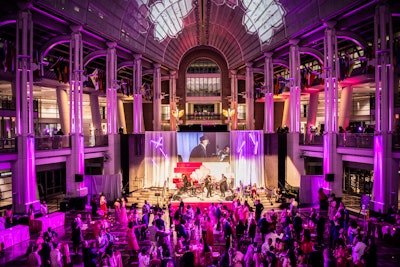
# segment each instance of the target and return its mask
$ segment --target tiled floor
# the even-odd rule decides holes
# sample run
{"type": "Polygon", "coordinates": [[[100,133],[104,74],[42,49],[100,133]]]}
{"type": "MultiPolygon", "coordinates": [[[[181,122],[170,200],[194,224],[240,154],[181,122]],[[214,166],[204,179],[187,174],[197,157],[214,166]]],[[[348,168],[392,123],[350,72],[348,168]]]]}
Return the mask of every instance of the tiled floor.
{"type": "MultiPolygon", "coordinates": [[[[0,259],[0,266],[15,267],[26,266],[26,251],[29,245],[34,243],[39,235],[37,234],[32,234],[30,240],[14,246],[5,250],[4,253],[0,259]]],[[[400,264],[400,242],[395,243],[386,241],[379,241],[377,242],[378,252],[378,266],[390,267],[399,266],[400,264]]],[[[126,242],[125,238],[126,234],[126,228],[118,225],[113,225],[112,232],[120,239],[116,244],[117,248],[121,251],[124,262],[124,266],[131,266],[130,259],[127,251],[126,250],[126,242]]],[[[69,210],[66,214],[66,222],[65,226],[54,230],[59,234],[59,242],[68,242],[70,247],[72,247],[71,236],[71,222],[77,212],[69,210]]],[[[82,255],[71,255],[73,266],[83,266],[82,261],[82,255]]],[[[90,229],[84,232],[84,237],[88,240],[93,239],[93,234],[90,229]]],[[[269,203],[264,203],[265,207],[268,209],[272,208],[279,209],[278,204],[269,205],[269,203]]],[[[331,259],[327,259],[325,266],[336,266],[335,262],[331,259]]],[[[311,207],[305,207],[300,210],[302,214],[306,215],[309,211],[311,207]]],[[[224,246],[224,240],[219,240],[222,250],[224,246]]],[[[84,212],[78,211],[83,214],[83,219],[85,220],[87,212],[83,211],[84,212]]],[[[147,241],[144,241],[140,244],[144,246],[148,245],[147,241]]],[[[260,236],[257,241],[261,244],[260,236]]],[[[167,213],[163,216],[167,217],[167,213]]]]}

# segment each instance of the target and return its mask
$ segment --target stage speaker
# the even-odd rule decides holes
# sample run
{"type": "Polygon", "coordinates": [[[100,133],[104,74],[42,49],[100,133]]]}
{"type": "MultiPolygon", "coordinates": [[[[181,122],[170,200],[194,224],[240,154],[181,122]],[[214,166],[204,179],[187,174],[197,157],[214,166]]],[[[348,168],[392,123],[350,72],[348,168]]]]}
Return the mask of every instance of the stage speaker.
{"type": "Polygon", "coordinates": [[[69,210],[69,206],[67,201],[64,201],[60,202],[60,210],[61,212],[65,212],[69,210]]]}
{"type": "Polygon", "coordinates": [[[74,205],[73,205],[76,211],[77,210],[85,210],[85,206],[87,202],[87,197],[85,196],[83,197],[79,197],[73,198],[74,205]]]}
{"type": "Polygon", "coordinates": [[[75,174],[75,182],[83,182],[84,180],[84,175],[80,174],[75,174]]]}
{"type": "Polygon", "coordinates": [[[334,174],[332,173],[327,173],[325,176],[325,181],[329,182],[333,182],[334,180],[334,174]]]}

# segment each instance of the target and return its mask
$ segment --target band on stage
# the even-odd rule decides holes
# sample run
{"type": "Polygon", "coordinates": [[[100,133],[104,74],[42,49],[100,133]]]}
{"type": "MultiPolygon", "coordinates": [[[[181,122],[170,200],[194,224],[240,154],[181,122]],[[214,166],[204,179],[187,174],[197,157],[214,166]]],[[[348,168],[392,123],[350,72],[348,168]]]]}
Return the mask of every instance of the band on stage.
{"type": "Polygon", "coordinates": [[[217,181],[215,178],[210,175],[206,175],[206,177],[202,180],[203,182],[196,181],[192,178],[189,182],[189,178],[183,173],[182,178],[183,185],[180,189],[181,193],[189,193],[192,197],[199,193],[206,193],[207,198],[214,196],[212,195],[218,191],[219,191],[221,196],[225,197],[227,191],[232,190],[233,192],[233,178],[228,179],[223,173],[221,180],[217,181]]]}

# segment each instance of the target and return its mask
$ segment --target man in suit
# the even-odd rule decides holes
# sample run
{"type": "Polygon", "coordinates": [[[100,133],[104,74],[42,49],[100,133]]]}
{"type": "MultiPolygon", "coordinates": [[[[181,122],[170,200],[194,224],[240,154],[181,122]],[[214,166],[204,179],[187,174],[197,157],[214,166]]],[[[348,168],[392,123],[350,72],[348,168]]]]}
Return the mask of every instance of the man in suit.
{"type": "Polygon", "coordinates": [[[209,143],[209,138],[205,135],[204,135],[200,137],[200,144],[193,148],[190,154],[189,161],[193,162],[194,161],[203,161],[208,157],[207,153],[206,148],[209,143]]]}

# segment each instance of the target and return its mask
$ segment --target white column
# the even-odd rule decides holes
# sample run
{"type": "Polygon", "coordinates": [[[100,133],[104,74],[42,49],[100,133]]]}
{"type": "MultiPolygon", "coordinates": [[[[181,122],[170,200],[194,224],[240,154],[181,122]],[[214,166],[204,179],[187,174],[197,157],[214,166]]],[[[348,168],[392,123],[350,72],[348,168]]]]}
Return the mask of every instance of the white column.
{"type": "Polygon", "coordinates": [[[289,69],[290,75],[290,122],[289,131],[292,133],[300,133],[300,92],[301,88],[300,65],[300,56],[298,44],[300,40],[294,39],[289,41],[290,45],[289,69]]]}
{"type": "Polygon", "coordinates": [[[68,100],[68,95],[67,90],[65,87],[59,86],[56,89],[57,99],[57,103],[59,111],[60,120],[61,128],[66,136],[70,134],[70,118],[68,100]]]}
{"type": "Polygon", "coordinates": [[[284,106],[282,118],[282,122],[281,127],[288,126],[290,123],[290,101],[291,101],[290,97],[288,98],[286,98],[284,102],[284,106]]]}
{"type": "Polygon", "coordinates": [[[230,102],[231,107],[230,108],[235,111],[234,115],[230,118],[231,127],[229,128],[232,130],[237,130],[238,124],[238,117],[237,115],[238,111],[237,106],[238,108],[238,86],[237,71],[235,70],[230,70],[231,80],[231,104],[230,102]]]}
{"type": "Polygon", "coordinates": [[[97,128],[98,131],[101,131],[101,116],[99,102],[99,97],[98,93],[96,93],[92,92],[89,96],[90,96],[90,103],[92,119],[93,126],[94,130],[94,134],[99,134],[95,132],[97,128]]]}
{"type": "Polygon", "coordinates": [[[309,100],[308,110],[307,117],[307,122],[306,126],[307,128],[305,132],[309,138],[311,134],[310,127],[312,126],[316,126],[316,120],[318,107],[319,93],[320,92],[312,92],[314,93],[310,93],[309,100]]]}
{"type": "Polygon", "coordinates": [[[374,140],[374,173],[373,190],[374,210],[385,212],[392,203],[397,206],[398,196],[398,169],[391,155],[392,147],[392,133],[393,107],[394,103],[393,96],[393,35],[392,18],[389,6],[383,3],[379,3],[376,8],[374,28],[375,35],[374,42],[376,56],[375,79],[376,84],[375,103],[375,118],[376,124],[374,140]]]}
{"type": "Polygon", "coordinates": [[[254,128],[254,81],[252,64],[254,64],[250,62],[247,62],[246,65],[246,129],[249,130],[253,130],[254,128]]]}
{"type": "Polygon", "coordinates": [[[170,99],[169,97],[170,105],[170,130],[172,131],[176,131],[178,123],[177,124],[177,120],[180,120],[176,118],[172,115],[172,111],[176,110],[177,107],[176,102],[176,71],[170,71],[169,88],[170,99]]]}
{"type": "Polygon", "coordinates": [[[121,126],[123,130],[123,134],[127,134],[126,126],[126,122],[125,115],[124,106],[123,102],[121,98],[118,98],[117,115],[118,113],[118,124],[120,128],[121,126]]]}
{"type": "Polygon", "coordinates": [[[348,86],[344,87],[343,87],[341,92],[340,101],[340,105],[338,117],[338,126],[344,127],[342,128],[345,129],[349,126],[352,106],[352,95],[353,89],[351,85],[348,86]]]}
{"type": "Polygon", "coordinates": [[[341,159],[337,152],[337,137],[336,135],[338,128],[337,124],[338,120],[338,83],[337,78],[339,75],[339,66],[336,31],[334,28],[335,22],[332,21],[325,23],[326,28],[324,42],[324,56],[325,78],[325,111],[324,156],[324,174],[334,174],[334,182],[330,182],[330,190],[338,197],[342,197],[342,176],[343,172],[341,159]]]}
{"type": "Polygon", "coordinates": [[[135,54],[134,57],[133,75],[134,81],[133,80],[134,92],[133,115],[134,120],[133,122],[134,126],[133,129],[133,133],[136,134],[142,133],[144,132],[143,121],[143,115],[142,94],[141,90],[142,84],[142,64],[141,60],[142,56],[141,54],[135,54]]]}
{"type": "Polygon", "coordinates": [[[17,65],[16,76],[16,94],[17,106],[16,110],[17,114],[16,119],[17,125],[17,129],[18,158],[13,167],[12,188],[14,213],[26,213],[31,203],[35,208],[39,207],[38,197],[36,193],[37,191],[35,160],[35,143],[33,125],[33,82],[32,67],[33,45],[33,28],[32,15],[29,9],[28,3],[23,3],[19,5],[20,10],[18,14],[16,28],[16,61],[17,65]]]}
{"type": "Polygon", "coordinates": [[[87,187],[84,186],[84,182],[75,182],[75,174],[84,174],[84,150],[83,125],[83,110],[82,106],[83,100],[83,54],[83,45],[81,32],[81,26],[71,26],[72,33],[70,43],[70,54],[69,58],[70,64],[70,108],[71,142],[71,154],[67,159],[67,168],[66,179],[67,195],[73,197],[82,197],[87,195],[87,187]]]}
{"type": "Polygon", "coordinates": [[[116,89],[117,83],[117,67],[116,42],[108,42],[107,45],[108,46],[106,60],[106,83],[107,111],[107,134],[117,134],[117,87],[116,89]]]}
{"type": "Polygon", "coordinates": [[[161,77],[160,66],[162,66],[158,63],[154,63],[156,64],[153,64],[154,68],[153,77],[153,87],[154,91],[153,102],[153,119],[154,117],[153,123],[153,127],[154,131],[160,131],[161,129],[161,77]]]}
{"type": "Polygon", "coordinates": [[[274,133],[274,76],[272,58],[272,53],[265,53],[264,66],[264,90],[263,88],[265,100],[264,107],[264,133],[274,133]]]}

